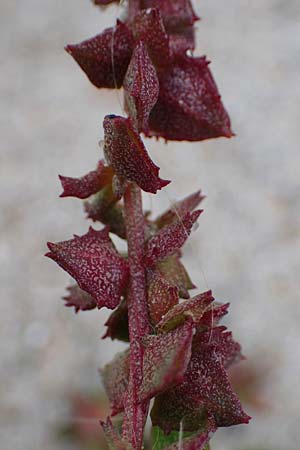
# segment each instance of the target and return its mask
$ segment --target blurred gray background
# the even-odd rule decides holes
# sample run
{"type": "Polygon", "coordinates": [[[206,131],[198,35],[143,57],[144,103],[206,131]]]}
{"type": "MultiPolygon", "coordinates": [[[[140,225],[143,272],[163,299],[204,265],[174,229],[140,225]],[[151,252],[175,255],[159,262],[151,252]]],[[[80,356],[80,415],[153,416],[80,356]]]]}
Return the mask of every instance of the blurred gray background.
{"type": "MultiPolygon", "coordinates": [[[[300,441],[300,328],[299,288],[300,200],[299,192],[300,164],[299,139],[300,103],[300,4],[298,0],[226,0],[203,0],[195,2],[195,9],[202,19],[198,24],[198,54],[206,54],[212,62],[211,67],[226,106],[231,116],[236,138],[229,140],[222,139],[200,143],[168,143],[149,141],[149,152],[160,167],[162,178],[174,180],[165,193],[145,197],[145,206],[158,213],[171,202],[201,187],[207,196],[198,227],[185,247],[185,262],[200,290],[211,287],[217,299],[231,302],[231,313],[227,320],[251,362],[262,361],[272,368],[262,392],[268,406],[261,411],[245,409],[254,416],[250,425],[218,431],[212,442],[212,450],[242,450],[252,448],[298,450],[300,441]]],[[[115,6],[102,13],[87,0],[0,0],[1,92],[0,120],[1,196],[0,224],[1,294],[0,334],[0,450],[60,450],[68,448],[68,444],[57,439],[56,428],[70,420],[67,400],[70,393],[100,388],[97,371],[121,346],[116,343],[100,340],[107,311],[94,311],[75,315],[60,299],[70,278],[52,262],[43,257],[46,242],[68,239],[74,233],[85,233],[88,227],[78,199],[58,199],[60,188],[57,175],[79,176],[94,168],[101,153],[97,142],[103,137],[101,124],[104,114],[121,112],[117,91],[97,91],[63,49],[64,44],[77,42],[94,35],[112,24],[118,12],[115,6]]]]}

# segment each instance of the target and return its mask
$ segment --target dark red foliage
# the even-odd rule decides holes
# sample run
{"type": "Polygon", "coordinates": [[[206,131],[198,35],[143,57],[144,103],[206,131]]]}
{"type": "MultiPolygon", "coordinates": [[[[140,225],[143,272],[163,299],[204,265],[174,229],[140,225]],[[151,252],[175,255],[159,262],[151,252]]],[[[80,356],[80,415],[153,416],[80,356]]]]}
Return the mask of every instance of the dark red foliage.
{"type": "Polygon", "coordinates": [[[177,27],[182,27],[186,26],[193,25],[195,21],[199,19],[195,13],[192,6],[190,0],[163,0],[165,1],[157,0],[142,0],[143,8],[159,8],[163,18],[166,27],[170,29],[177,27]]]}
{"type": "Polygon", "coordinates": [[[156,269],[160,271],[164,277],[170,284],[175,285],[178,289],[179,295],[181,298],[188,299],[190,296],[188,291],[196,287],[192,282],[185,268],[180,260],[181,254],[179,250],[173,254],[161,260],[156,263],[156,269]]]}
{"type": "Polygon", "coordinates": [[[124,80],[125,100],[125,104],[130,116],[138,129],[141,130],[148,130],[148,121],[149,115],[158,98],[159,92],[159,83],[155,69],[150,58],[146,47],[142,40],[140,41],[135,48],[124,80]]]}
{"type": "Polygon", "coordinates": [[[112,181],[113,173],[111,167],[106,167],[103,160],[100,160],[97,166],[96,170],[92,171],[80,178],[75,178],[67,177],[59,175],[60,180],[63,188],[63,191],[60,197],[75,197],[80,199],[84,199],[96,193],[112,181]]]}
{"type": "Polygon", "coordinates": [[[117,175],[135,183],[142,189],[147,192],[155,193],[160,189],[168,184],[170,181],[159,179],[159,168],[152,162],[138,133],[135,129],[130,119],[119,116],[110,115],[105,117],[103,125],[104,127],[104,150],[107,161],[113,168],[117,175]]]}
{"type": "Polygon", "coordinates": [[[178,303],[179,300],[178,289],[175,285],[170,284],[161,274],[159,271],[149,269],[147,273],[147,291],[148,297],[147,302],[150,321],[154,324],[157,324],[161,320],[164,315],[168,313],[169,309],[178,303]]]}
{"type": "Polygon", "coordinates": [[[120,298],[128,282],[129,270],[127,262],[116,251],[109,237],[107,228],[99,232],[90,227],[87,234],[80,237],[75,235],[73,239],[55,244],[53,243],[48,243],[50,252],[45,255],[56,262],[74,278],[75,278],[80,288],[89,293],[96,301],[98,308],[105,306],[111,309],[115,308],[120,302],[120,298]]]}
{"type": "Polygon", "coordinates": [[[169,37],[166,32],[159,9],[148,9],[142,11],[136,15],[132,24],[132,29],[135,40],[144,41],[147,46],[149,54],[156,67],[165,67],[170,61],[169,37]]]}
{"type": "Polygon", "coordinates": [[[169,40],[170,52],[173,57],[180,55],[185,54],[187,50],[192,51],[195,49],[195,31],[193,26],[188,26],[183,28],[172,30],[169,34],[169,40]]]}
{"type": "Polygon", "coordinates": [[[229,426],[249,422],[249,416],[245,414],[239,401],[236,395],[231,388],[226,371],[220,359],[220,349],[213,343],[206,343],[193,348],[191,360],[183,382],[178,386],[156,397],[155,403],[151,413],[152,423],[159,426],[167,433],[175,429],[179,430],[181,420],[184,418],[184,429],[187,431],[197,431],[201,423],[204,414],[210,414],[214,419],[217,426],[229,426]]]}
{"type": "Polygon", "coordinates": [[[112,415],[117,414],[123,410],[124,406],[124,399],[126,392],[128,388],[129,372],[129,351],[125,351],[117,354],[111,362],[107,364],[104,368],[100,370],[101,377],[108,397],[109,399],[112,411],[112,415]]]}
{"type": "Polygon", "coordinates": [[[105,225],[109,226],[109,231],[124,239],[126,238],[126,229],[124,219],[124,210],[123,205],[117,204],[118,198],[116,198],[113,192],[111,185],[108,185],[99,192],[93,197],[91,201],[85,202],[84,207],[87,214],[87,218],[92,219],[94,222],[99,221],[105,225]]]}
{"type": "MultiPolygon", "coordinates": [[[[163,450],[204,450],[217,427],[248,423],[249,419],[232,388],[226,371],[233,365],[243,359],[240,346],[225,327],[218,325],[230,305],[215,302],[210,290],[190,298],[189,291],[195,287],[181,261],[181,250],[202,210],[195,210],[205,197],[198,191],[184,198],[154,220],[142,208],[142,190],[154,194],[170,182],[159,177],[159,170],[148,154],[140,135],[161,137],[167,140],[200,141],[211,138],[232,136],[230,121],[205,57],[192,57],[195,46],[195,23],[198,19],[189,0],[128,0],[123,23],[118,19],[115,27],[106,29],[100,34],[77,45],[68,45],[66,49],[97,88],[124,88],[124,106],[129,117],[106,115],[103,122],[105,163],[101,159],[96,169],[80,178],[60,177],[63,189],[61,197],[71,196],[83,199],[93,196],[84,206],[88,218],[106,225],[100,232],[90,228],[85,235],[57,243],[49,243],[48,255],[79,283],[69,287],[65,304],[78,312],[104,306],[114,310],[107,320],[105,337],[129,342],[129,348],[119,354],[101,370],[102,380],[110,402],[112,415],[122,413],[122,437],[109,419],[101,423],[110,450],[142,450],[143,434],[151,399],[155,398],[151,414],[152,424],[159,426],[165,434],[181,430],[193,432],[163,450]],[[118,253],[109,232],[127,240],[127,252],[122,255],[118,253]]],[[[93,0],[93,4],[103,7],[118,0],[93,0]]]]}
{"type": "Polygon", "coordinates": [[[109,337],[113,340],[116,339],[127,342],[129,341],[128,318],[128,310],[127,305],[125,300],[120,303],[120,304],[116,310],[112,313],[104,325],[107,327],[106,333],[103,335],[102,339],[109,337]]]}
{"type": "Polygon", "coordinates": [[[200,190],[196,192],[175,203],[171,208],[158,217],[155,221],[156,226],[160,229],[164,226],[173,222],[179,219],[182,219],[186,213],[191,212],[201,203],[205,196],[201,194],[200,190]]]}
{"type": "Polygon", "coordinates": [[[173,253],[181,248],[188,237],[194,224],[197,220],[202,211],[202,209],[191,213],[187,212],[181,219],[165,226],[154,236],[146,243],[144,261],[147,266],[152,266],[156,262],[173,253]]]}
{"type": "Polygon", "coordinates": [[[163,332],[168,331],[177,327],[186,321],[187,318],[192,317],[194,322],[195,326],[201,325],[201,320],[205,312],[214,300],[211,291],[207,291],[181,303],[174,306],[168,310],[168,311],[157,325],[158,332],[163,332]]]}
{"type": "Polygon", "coordinates": [[[139,401],[149,399],[179,383],[182,382],[191,357],[191,353],[194,325],[191,319],[182,326],[164,335],[150,336],[145,337],[142,342],[144,347],[143,366],[143,372],[142,383],[139,389],[139,401]]]}
{"type": "Polygon", "coordinates": [[[133,40],[131,32],[127,25],[118,20],[115,28],[108,28],[100,34],[79,44],[66,46],[66,50],[75,60],[86,74],[92,83],[99,88],[120,88],[122,84],[132,54],[133,40]]]}
{"type": "Polygon", "coordinates": [[[63,300],[65,300],[65,306],[70,307],[74,307],[76,314],[80,311],[84,311],[93,309],[97,307],[97,304],[93,297],[86,292],[79,288],[80,287],[76,284],[67,288],[68,292],[69,291],[67,296],[63,297],[63,300]]]}
{"type": "Polygon", "coordinates": [[[180,56],[159,76],[160,88],[160,93],[158,101],[151,112],[149,122],[151,135],[161,136],[168,140],[178,140],[199,141],[210,138],[214,138],[222,136],[231,137],[232,133],[230,127],[230,119],[222,103],[218,90],[208,66],[208,63],[205,57],[197,58],[193,58],[186,56],[180,56]]]}
{"type": "Polygon", "coordinates": [[[112,450],[133,450],[132,446],[129,443],[122,439],[116,429],[114,428],[110,418],[107,418],[106,422],[100,421],[101,425],[108,444],[109,444],[109,449],[112,450]]]}

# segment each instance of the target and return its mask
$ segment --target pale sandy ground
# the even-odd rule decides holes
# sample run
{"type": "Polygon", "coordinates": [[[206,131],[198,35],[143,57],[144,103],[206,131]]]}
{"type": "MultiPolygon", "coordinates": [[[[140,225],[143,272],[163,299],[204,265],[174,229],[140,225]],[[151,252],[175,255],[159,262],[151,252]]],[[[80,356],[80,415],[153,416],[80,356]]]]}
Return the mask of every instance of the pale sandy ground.
{"type": "MultiPolygon", "coordinates": [[[[161,168],[161,176],[174,181],[166,193],[151,201],[155,212],[175,198],[202,187],[208,197],[205,203],[205,213],[185,250],[187,264],[200,289],[206,288],[202,270],[217,298],[232,302],[230,324],[249,358],[259,355],[273,364],[274,368],[265,392],[271,407],[262,414],[256,414],[250,426],[218,431],[211,447],[215,450],[240,450],[259,444],[285,450],[300,448],[300,340],[299,275],[300,213],[299,178],[300,26],[300,3],[296,0],[226,0],[203,0],[195,7],[203,18],[198,31],[198,54],[206,53],[213,62],[212,68],[227,107],[230,112],[237,138],[192,144],[149,144],[151,154],[161,168]]],[[[98,386],[97,367],[110,359],[119,345],[100,340],[106,311],[86,313],[76,316],[64,307],[60,299],[69,277],[43,256],[46,240],[61,240],[87,230],[79,200],[58,200],[60,189],[56,174],[79,175],[93,168],[99,156],[98,140],[102,137],[101,123],[104,113],[120,111],[116,92],[99,92],[90,85],[82,73],[62,49],[64,44],[78,41],[95,34],[112,22],[115,9],[104,15],[92,6],[88,0],[2,0],[0,5],[1,79],[0,141],[1,155],[1,226],[0,404],[0,450],[60,450],[68,448],[55,440],[53,431],[56,425],[67,420],[66,393],[98,386]]],[[[152,205],[148,196],[145,204],[152,205]]]]}

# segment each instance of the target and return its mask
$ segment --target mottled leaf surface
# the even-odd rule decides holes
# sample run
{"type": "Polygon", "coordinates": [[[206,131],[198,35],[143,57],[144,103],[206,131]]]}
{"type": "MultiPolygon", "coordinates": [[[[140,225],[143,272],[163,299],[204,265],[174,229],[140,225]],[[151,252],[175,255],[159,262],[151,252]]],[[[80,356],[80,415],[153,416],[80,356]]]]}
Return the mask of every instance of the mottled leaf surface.
{"type": "Polygon", "coordinates": [[[91,295],[79,288],[77,284],[67,287],[68,292],[67,296],[63,297],[63,300],[65,300],[65,306],[70,307],[74,307],[76,314],[80,311],[84,311],[93,309],[97,307],[97,304],[95,300],[91,295]]]}
{"type": "Polygon", "coordinates": [[[158,8],[162,15],[164,23],[168,28],[181,27],[191,25],[193,25],[198,18],[194,11],[190,0],[163,0],[165,1],[157,0],[143,0],[143,8],[158,8]]]}
{"type": "Polygon", "coordinates": [[[218,325],[218,324],[223,317],[228,313],[229,303],[224,304],[218,303],[213,303],[210,309],[204,313],[201,319],[201,327],[206,328],[212,328],[218,325]]]}
{"type": "Polygon", "coordinates": [[[159,9],[151,9],[143,10],[136,15],[132,24],[132,30],[135,39],[144,41],[147,47],[150,56],[154,65],[158,67],[165,66],[170,62],[169,37],[167,35],[159,9]]]}
{"type": "Polygon", "coordinates": [[[216,346],[209,344],[198,346],[197,350],[193,347],[192,357],[188,368],[185,374],[183,383],[176,387],[157,397],[151,415],[153,425],[158,425],[167,433],[173,430],[178,430],[182,419],[184,418],[184,429],[187,431],[198,431],[202,424],[203,415],[208,414],[214,418],[217,426],[229,426],[244,423],[248,423],[250,418],[245,414],[239,401],[235,393],[233,392],[216,346]]]}
{"type": "Polygon", "coordinates": [[[112,340],[117,339],[122,341],[129,342],[128,318],[128,310],[125,299],[123,300],[118,307],[109,317],[105,324],[107,328],[106,332],[102,338],[110,337],[112,340]]]}
{"type": "Polygon", "coordinates": [[[153,65],[148,53],[147,49],[143,41],[139,41],[134,50],[124,81],[125,99],[125,104],[130,116],[139,130],[144,130],[148,131],[148,121],[149,115],[158,98],[159,92],[159,83],[155,68],[153,65]]]}
{"type": "Polygon", "coordinates": [[[170,52],[172,57],[183,55],[187,50],[192,51],[194,50],[196,45],[195,38],[195,30],[193,26],[189,26],[181,28],[176,28],[169,32],[169,42],[170,52]]]}
{"type": "Polygon", "coordinates": [[[244,358],[241,352],[241,347],[239,343],[235,341],[232,336],[232,332],[228,331],[225,326],[219,326],[205,332],[200,332],[196,333],[193,343],[193,347],[197,350],[198,347],[207,344],[214,345],[217,353],[224,367],[227,368],[239,362],[244,358]]]}
{"type": "Polygon", "coordinates": [[[75,45],[67,45],[66,50],[75,60],[86,74],[90,81],[98,88],[121,88],[125,74],[132,55],[133,43],[133,38],[130,29],[122,21],[117,21],[116,27],[106,29],[100,34],[92,38],[75,45]]]}
{"type": "Polygon", "coordinates": [[[109,448],[109,450],[134,450],[130,444],[120,437],[119,433],[117,432],[112,423],[110,418],[107,418],[106,422],[100,422],[109,448]]]}
{"type": "Polygon", "coordinates": [[[88,232],[82,236],[75,235],[73,239],[56,243],[48,243],[50,252],[46,255],[56,262],[74,278],[75,278],[80,288],[89,293],[95,300],[99,308],[105,306],[111,309],[115,308],[119,304],[121,295],[128,282],[129,270],[127,261],[118,254],[113,245],[109,237],[107,229],[99,231],[90,228],[88,232]]]}
{"type": "Polygon", "coordinates": [[[200,322],[203,314],[208,308],[214,299],[212,295],[211,291],[207,291],[196,296],[190,299],[184,301],[174,306],[168,311],[157,325],[157,330],[160,332],[165,332],[175,328],[183,323],[188,317],[192,317],[196,327],[200,322]]]}
{"type": "Polygon", "coordinates": [[[228,137],[232,136],[229,117],[222,103],[218,90],[206,61],[205,57],[197,58],[193,58],[186,56],[181,56],[167,69],[159,76],[160,86],[160,93],[158,101],[152,110],[149,118],[150,134],[163,137],[168,140],[179,140],[196,141],[223,136],[228,137]]]}
{"type": "Polygon", "coordinates": [[[182,219],[186,213],[191,212],[201,203],[205,196],[201,194],[200,190],[196,192],[175,203],[172,207],[158,217],[155,221],[156,226],[160,229],[164,226],[169,224],[181,218],[182,219]]]}
{"type": "Polygon", "coordinates": [[[105,117],[103,126],[105,133],[104,137],[105,141],[104,150],[106,158],[119,177],[124,177],[131,181],[135,182],[140,188],[147,192],[155,193],[170,182],[159,178],[159,169],[151,160],[138,133],[134,128],[131,119],[118,116],[110,115],[105,117]]]}
{"type": "Polygon", "coordinates": [[[198,210],[191,213],[186,213],[182,218],[182,219],[165,226],[154,236],[150,238],[146,244],[145,253],[145,264],[149,266],[180,249],[187,239],[191,231],[194,224],[198,218],[202,211],[198,210]]]}
{"type": "Polygon", "coordinates": [[[149,315],[150,319],[153,324],[157,324],[161,319],[169,310],[171,308],[178,303],[179,299],[178,293],[178,289],[176,286],[172,285],[162,276],[160,272],[150,269],[147,273],[147,285],[148,289],[147,296],[147,302],[149,315]]]}
{"type": "Polygon", "coordinates": [[[195,286],[192,282],[185,268],[180,260],[181,255],[179,251],[178,251],[173,254],[164,258],[156,263],[156,269],[160,271],[168,282],[178,288],[180,298],[188,299],[190,296],[188,291],[195,288],[195,286]]]}
{"type": "Polygon", "coordinates": [[[96,170],[92,171],[80,178],[64,177],[66,176],[59,176],[63,189],[63,191],[60,197],[75,197],[80,199],[84,199],[96,193],[103,188],[107,184],[111,183],[113,172],[110,167],[105,167],[104,161],[100,160],[97,166],[96,170]]]}
{"type": "Polygon", "coordinates": [[[126,239],[126,230],[124,218],[124,209],[122,205],[115,203],[119,200],[114,194],[111,185],[106,186],[99,192],[89,201],[85,202],[84,207],[86,213],[88,218],[94,221],[99,221],[105,225],[109,226],[109,231],[117,235],[121,238],[126,239]]]}
{"type": "Polygon", "coordinates": [[[123,410],[124,397],[128,387],[129,371],[129,350],[125,351],[117,354],[111,362],[107,364],[104,368],[100,370],[101,377],[108,397],[111,405],[113,415],[117,414],[123,410]]]}
{"type": "Polygon", "coordinates": [[[143,360],[143,374],[142,383],[139,390],[139,397],[141,401],[150,399],[159,393],[164,391],[172,386],[181,382],[190,360],[194,325],[191,319],[182,326],[171,332],[164,335],[152,336],[148,336],[143,339],[143,345],[145,349],[143,360]]]}

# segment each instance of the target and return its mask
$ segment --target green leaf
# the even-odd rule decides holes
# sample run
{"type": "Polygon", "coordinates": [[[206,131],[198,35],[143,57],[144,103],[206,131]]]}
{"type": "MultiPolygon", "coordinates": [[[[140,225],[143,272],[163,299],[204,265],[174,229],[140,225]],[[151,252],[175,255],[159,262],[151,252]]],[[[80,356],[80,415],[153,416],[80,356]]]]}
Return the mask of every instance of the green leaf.
{"type": "MultiPolygon", "coordinates": [[[[172,431],[170,434],[166,435],[164,433],[159,427],[156,426],[152,428],[152,441],[153,445],[152,450],[162,450],[166,447],[174,443],[179,441],[180,436],[180,432],[176,431],[172,431]]],[[[187,432],[183,432],[182,434],[182,438],[188,437],[192,435],[194,433],[187,432]]]]}

